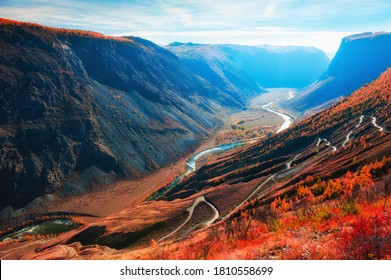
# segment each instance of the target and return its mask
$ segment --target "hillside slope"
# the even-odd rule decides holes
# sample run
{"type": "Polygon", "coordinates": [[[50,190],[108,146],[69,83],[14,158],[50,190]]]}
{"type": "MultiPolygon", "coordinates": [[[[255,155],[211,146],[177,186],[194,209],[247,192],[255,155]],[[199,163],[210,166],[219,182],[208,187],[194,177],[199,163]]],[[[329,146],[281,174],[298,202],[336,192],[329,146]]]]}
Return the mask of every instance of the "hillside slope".
{"type": "Polygon", "coordinates": [[[296,110],[301,111],[319,106],[325,105],[339,97],[348,95],[365,84],[373,80],[389,67],[391,66],[391,55],[389,51],[391,44],[391,33],[380,32],[378,33],[365,33],[353,35],[343,39],[337,53],[331,62],[326,72],[322,75],[317,83],[304,90],[293,103],[296,110]]]}
{"type": "MultiPolygon", "coordinates": [[[[363,87],[348,97],[320,112],[295,124],[292,128],[275,135],[248,148],[235,152],[228,153],[211,161],[178,185],[177,189],[167,194],[173,198],[186,196],[185,190],[200,190],[222,186],[231,186],[243,183],[256,182],[258,179],[287,169],[286,163],[295,158],[294,163],[303,162],[309,164],[305,170],[291,176],[284,186],[291,186],[303,177],[310,175],[316,177],[331,178],[340,174],[347,170],[355,169],[375,159],[380,159],[385,155],[389,155],[391,150],[390,132],[391,122],[391,69],[388,69],[375,81],[363,87]],[[364,145],[364,141],[372,143],[364,145]]],[[[274,195],[271,191],[270,195],[274,195]]]]}
{"type": "Polygon", "coordinates": [[[1,188],[0,210],[10,206],[17,208],[22,207],[36,197],[50,193],[78,193],[99,185],[108,184],[120,178],[134,178],[174,161],[190,150],[220,124],[218,104],[236,109],[241,106],[236,100],[198,78],[179,62],[176,56],[148,41],[138,38],[122,38],[108,37],[101,34],[76,30],[59,29],[1,19],[0,24],[0,171],[1,188]]]}

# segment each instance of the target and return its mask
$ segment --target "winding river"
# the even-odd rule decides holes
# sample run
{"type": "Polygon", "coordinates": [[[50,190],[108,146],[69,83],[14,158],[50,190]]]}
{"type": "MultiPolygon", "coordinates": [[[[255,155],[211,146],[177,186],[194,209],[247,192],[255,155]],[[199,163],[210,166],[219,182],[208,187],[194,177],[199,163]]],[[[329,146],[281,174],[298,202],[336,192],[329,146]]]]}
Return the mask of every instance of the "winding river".
{"type": "Polygon", "coordinates": [[[250,143],[254,141],[247,141],[243,142],[237,142],[229,144],[225,144],[208,149],[202,151],[192,156],[186,163],[186,171],[177,177],[166,186],[156,192],[150,197],[146,201],[151,201],[163,196],[168,192],[174,188],[184,177],[192,173],[197,170],[197,161],[201,158],[211,154],[219,153],[225,151],[244,145],[246,143],[250,143]]]}
{"type": "MultiPolygon", "coordinates": [[[[262,106],[262,108],[270,112],[278,115],[284,119],[284,122],[277,131],[276,133],[279,133],[287,129],[291,124],[293,120],[291,117],[285,114],[275,110],[270,107],[270,105],[275,101],[272,101],[262,106]]],[[[287,100],[292,98],[290,97],[287,100]]]]}
{"type": "Polygon", "coordinates": [[[245,141],[247,142],[237,142],[229,144],[220,145],[213,148],[207,149],[196,154],[186,162],[186,175],[195,171],[196,171],[196,166],[198,159],[199,159],[207,155],[224,151],[232,149],[239,146],[243,145],[249,141],[245,141]]]}
{"type": "MultiPolygon", "coordinates": [[[[208,149],[202,151],[192,156],[186,163],[186,171],[178,176],[166,186],[160,189],[147,199],[147,201],[152,201],[161,197],[162,197],[171,190],[186,176],[192,173],[197,170],[197,161],[201,158],[211,154],[219,153],[225,151],[241,146],[245,144],[252,143],[256,142],[258,140],[247,140],[247,141],[231,143],[218,146],[208,149]]],[[[266,104],[262,105],[262,108],[279,116],[283,118],[284,122],[277,131],[276,133],[279,133],[285,130],[290,126],[293,121],[293,119],[289,116],[273,109],[269,106],[275,101],[271,101],[266,104]]],[[[289,91],[287,100],[291,100],[295,96],[293,91],[289,91]]]]}

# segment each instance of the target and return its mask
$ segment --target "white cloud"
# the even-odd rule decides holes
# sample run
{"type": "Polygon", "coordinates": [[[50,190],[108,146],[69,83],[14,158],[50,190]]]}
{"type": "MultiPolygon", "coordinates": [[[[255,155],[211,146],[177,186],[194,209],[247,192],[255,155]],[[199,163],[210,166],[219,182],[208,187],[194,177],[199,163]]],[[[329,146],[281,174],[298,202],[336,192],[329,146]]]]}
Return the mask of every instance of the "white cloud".
{"type": "Polygon", "coordinates": [[[272,2],[271,2],[265,7],[264,12],[263,14],[265,18],[271,18],[273,16],[275,9],[276,4],[275,3],[273,0],[272,2]]]}
{"type": "Polygon", "coordinates": [[[391,18],[387,12],[391,9],[391,1],[383,0],[362,1],[350,0],[343,1],[337,0],[241,0],[210,0],[206,1],[190,0],[158,0],[144,1],[140,0],[126,1],[87,1],[65,0],[60,1],[42,0],[0,0],[0,17],[4,17],[24,21],[30,21],[52,26],[92,30],[108,34],[119,34],[128,33],[147,38],[161,44],[168,43],[175,40],[180,41],[186,40],[208,43],[267,44],[312,45],[328,51],[335,51],[342,37],[351,33],[366,31],[375,31],[391,29],[391,18]]]}

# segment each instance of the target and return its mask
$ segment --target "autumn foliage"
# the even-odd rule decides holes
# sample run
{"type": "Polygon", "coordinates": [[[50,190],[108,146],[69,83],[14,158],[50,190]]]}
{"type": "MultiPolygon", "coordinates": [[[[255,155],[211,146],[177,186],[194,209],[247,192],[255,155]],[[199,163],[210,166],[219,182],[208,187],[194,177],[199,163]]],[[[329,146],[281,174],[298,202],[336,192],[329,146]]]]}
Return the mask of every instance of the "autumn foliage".
{"type": "Polygon", "coordinates": [[[360,189],[368,189],[374,185],[374,177],[378,177],[384,173],[391,165],[391,158],[384,157],[383,159],[363,166],[361,170],[352,174],[349,170],[344,177],[325,181],[320,179],[308,187],[308,183],[314,180],[312,176],[307,177],[304,184],[298,186],[296,200],[306,199],[314,203],[342,196],[346,198],[350,197],[354,195],[354,191],[358,191],[360,189]]]}
{"type": "Polygon", "coordinates": [[[391,175],[388,175],[391,168],[391,157],[384,158],[365,165],[356,172],[347,172],[339,178],[323,180],[308,176],[297,189],[296,195],[292,197],[283,196],[277,196],[268,207],[258,205],[255,201],[245,204],[233,219],[217,224],[206,231],[202,231],[173,244],[161,244],[151,241],[151,251],[142,258],[149,259],[285,259],[391,259],[391,253],[391,184],[391,175]]]}

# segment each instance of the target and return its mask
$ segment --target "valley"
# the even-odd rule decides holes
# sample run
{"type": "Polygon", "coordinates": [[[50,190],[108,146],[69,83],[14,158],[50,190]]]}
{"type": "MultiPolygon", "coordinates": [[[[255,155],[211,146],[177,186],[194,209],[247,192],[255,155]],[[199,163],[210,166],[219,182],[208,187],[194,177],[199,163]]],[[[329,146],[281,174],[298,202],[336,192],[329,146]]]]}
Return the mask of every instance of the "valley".
{"type": "Polygon", "coordinates": [[[391,251],[390,219],[391,203],[391,64],[389,54],[383,50],[390,42],[391,34],[384,32],[352,35],[343,39],[339,51],[331,62],[324,52],[312,47],[288,46],[172,43],[163,47],[142,38],[128,36],[118,37],[87,31],[63,29],[4,19],[0,19],[0,105],[0,259],[332,259],[378,259],[389,258],[391,251]],[[359,60],[363,55],[373,62],[359,60]]]}
{"type": "Polygon", "coordinates": [[[289,102],[292,98],[295,89],[291,88],[272,88],[268,89],[265,89],[265,92],[251,99],[245,110],[232,114],[229,118],[223,132],[218,135],[216,141],[217,144],[247,140],[252,139],[260,139],[271,135],[277,131],[281,131],[287,128],[291,124],[293,116],[297,118],[292,111],[287,111],[287,108],[286,104],[279,104],[283,101],[289,102]],[[272,102],[274,107],[277,111],[270,110],[269,106],[272,102]],[[267,106],[269,110],[265,109],[267,106]]]}
{"type": "MultiPolygon", "coordinates": [[[[277,98],[277,102],[284,99],[289,100],[294,97],[292,89],[283,89],[269,89],[266,94],[262,94],[260,97],[256,97],[251,100],[249,108],[246,108],[246,118],[244,118],[239,122],[249,122],[246,127],[248,132],[254,129],[264,129],[269,124],[267,123],[258,122],[256,126],[252,127],[255,124],[248,121],[257,118],[263,118],[262,112],[259,108],[274,114],[274,120],[272,115],[268,118],[277,123],[280,116],[284,121],[274,133],[279,133],[288,128],[292,122],[292,118],[281,112],[270,109],[270,104],[275,101],[271,101],[266,104],[261,105],[258,103],[262,100],[267,100],[270,98],[277,98]],[[249,109],[253,112],[248,113],[249,109]],[[288,97],[284,96],[286,92],[288,97]]],[[[219,145],[213,148],[207,149],[195,154],[186,162],[185,171],[149,198],[148,197],[148,202],[165,196],[165,194],[174,190],[180,181],[182,181],[184,178],[197,170],[197,162],[208,156],[240,147],[247,144],[252,144],[263,139],[259,137],[254,137],[240,142],[239,139],[235,142],[228,144],[219,145]]],[[[259,187],[249,195],[238,207],[240,207],[251,196],[258,191],[259,187]]],[[[292,162],[299,156],[297,155],[291,161],[287,163],[287,169],[290,169],[292,162]]],[[[238,115],[242,115],[244,113],[240,112],[230,117],[229,120],[235,119],[238,115]]],[[[195,202],[200,198],[205,198],[201,196],[195,200],[195,202]]],[[[227,128],[226,124],[225,128],[227,128]]]]}
{"type": "MultiPolygon", "coordinates": [[[[321,178],[332,178],[339,175],[341,169],[348,170],[357,166],[357,162],[366,163],[371,163],[373,159],[389,155],[390,135],[381,130],[372,122],[373,118],[380,119],[383,124],[388,124],[390,106],[377,108],[377,116],[367,117],[362,118],[360,114],[355,114],[345,123],[334,124],[332,132],[328,128],[326,136],[322,129],[315,130],[309,140],[301,140],[302,144],[297,146],[294,150],[289,149],[291,140],[286,141],[285,145],[275,147],[268,151],[262,149],[268,146],[268,141],[250,144],[248,147],[231,150],[224,154],[215,156],[207,159],[205,165],[179,183],[180,187],[166,194],[167,198],[162,200],[138,206],[136,211],[145,213],[147,209],[165,213],[166,217],[173,217],[163,222],[164,226],[150,235],[150,239],[158,240],[158,248],[172,248],[172,254],[183,251],[173,249],[180,243],[190,239],[196,244],[210,241],[207,236],[208,228],[201,229],[210,221],[214,220],[218,212],[221,218],[212,227],[219,231],[227,227],[233,221],[239,222],[249,215],[246,209],[261,211],[271,203],[274,207],[283,209],[289,213],[294,201],[288,200],[296,191],[292,187],[303,184],[311,186],[313,178],[320,174],[321,178]],[[260,162],[256,160],[251,164],[255,167],[243,165],[243,159],[250,155],[252,160],[255,154],[265,159],[260,162]],[[356,135],[345,143],[350,127],[356,130],[349,136],[356,135]],[[205,176],[210,168],[214,169],[213,176],[205,176]],[[180,213],[184,213],[180,217],[172,219],[180,213]],[[191,238],[200,238],[204,241],[197,241],[191,238]],[[196,193],[189,190],[198,189],[196,193]],[[189,230],[195,232],[189,235],[189,230]],[[225,174],[222,179],[220,174],[225,174]],[[262,151],[257,153],[253,150],[262,151]],[[364,144],[362,138],[366,139],[364,144]]],[[[353,105],[363,101],[363,96],[371,97],[365,93],[378,87],[378,84],[385,82],[384,90],[378,98],[388,101],[390,80],[390,72],[383,75],[381,82],[359,92],[343,103],[336,105],[331,109],[337,116],[341,110],[345,113],[354,107],[359,112],[362,107],[353,105]]],[[[121,220],[121,231],[128,231],[137,228],[129,224],[136,212],[131,210],[127,210],[121,214],[112,216],[109,220],[98,222],[90,226],[109,229],[114,226],[110,224],[117,220],[121,220]]],[[[138,255],[148,257],[148,249],[142,244],[148,240],[141,239],[132,245],[135,251],[125,249],[109,253],[114,258],[121,257],[132,258],[138,255]]],[[[301,127],[307,122],[314,124],[308,119],[293,127],[293,134],[300,135],[301,127]]],[[[288,134],[282,132],[272,137],[291,137],[292,133],[288,134]]],[[[325,118],[328,113],[323,112],[316,115],[314,119],[325,118]]],[[[55,252],[46,250],[46,257],[50,256],[55,252]]],[[[99,257],[97,250],[90,256],[99,257]]],[[[77,250],[84,250],[83,247],[73,247],[77,250]]],[[[149,218],[151,223],[157,216],[149,218]]],[[[323,126],[323,121],[319,120],[318,124],[323,126]]],[[[63,242],[69,238],[65,234],[63,242]]],[[[323,199],[327,199],[326,193],[323,199]]]]}
{"type": "MultiPolygon", "coordinates": [[[[182,179],[198,169],[197,165],[205,163],[206,159],[214,154],[219,153],[245,145],[255,143],[260,138],[253,138],[239,142],[220,145],[213,147],[213,143],[217,143],[218,135],[224,134],[226,129],[230,129],[231,125],[226,125],[217,131],[197,149],[195,154],[188,159],[184,158],[166,168],[163,168],[154,173],[137,180],[120,182],[110,187],[109,191],[96,189],[86,194],[82,194],[76,197],[72,196],[59,197],[53,196],[49,199],[40,199],[38,206],[36,201],[28,205],[20,211],[27,213],[30,217],[36,215],[47,215],[53,212],[63,212],[64,217],[68,216],[77,218],[77,220],[83,223],[90,223],[122,210],[131,205],[136,205],[140,203],[145,199],[152,201],[161,197],[167,192],[173,189],[182,179]],[[151,184],[157,185],[178,173],[182,173],[171,181],[166,187],[160,189],[154,194],[147,198],[148,195],[152,189],[151,184]],[[77,215],[71,214],[77,212],[87,214],[85,215],[77,215]],[[186,161],[185,167],[180,166],[186,161]],[[149,188],[144,188],[141,186],[149,186],[149,188]],[[84,201],[91,201],[85,204],[84,201]]],[[[246,130],[259,129],[265,129],[270,127],[270,122],[280,124],[276,126],[272,126],[273,129],[278,129],[277,132],[287,125],[285,121],[282,125],[279,114],[271,114],[267,117],[270,121],[269,123],[263,123],[262,121],[254,122],[250,120],[256,117],[261,118],[269,114],[260,103],[271,98],[290,98],[292,89],[269,89],[267,94],[263,94],[254,98],[249,102],[250,106],[243,111],[235,113],[228,118],[229,122],[244,114],[249,118],[243,118],[247,121],[246,130]]],[[[173,234],[187,223],[193,215],[194,208],[201,202],[207,203],[204,196],[200,196],[194,200],[193,204],[189,209],[189,218],[176,230],[160,240],[165,239],[173,234]]],[[[206,227],[210,225],[221,215],[217,209],[211,204],[210,204],[215,213],[210,220],[205,222],[206,227]]],[[[4,239],[9,241],[13,238],[21,239],[23,235],[10,233],[4,239]]],[[[29,228],[40,226],[31,224],[24,229],[17,231],[35,234],[29,228]]],[[[47,223],[57,220],[48,219],[47,223]]],[[[24,215],[20,215],[20,219],[25,219],[24,215]]],[[[48,231],[46,235],[53,234],[48,231]]]]}

